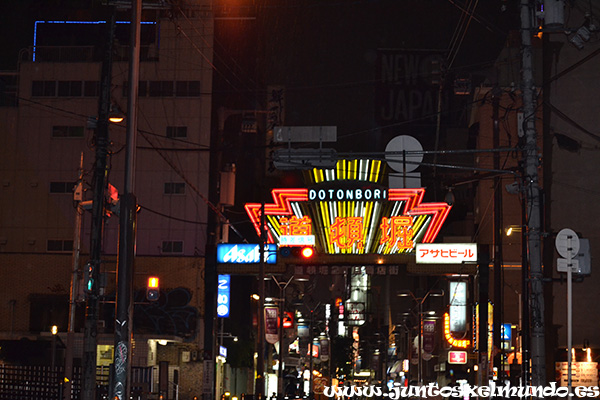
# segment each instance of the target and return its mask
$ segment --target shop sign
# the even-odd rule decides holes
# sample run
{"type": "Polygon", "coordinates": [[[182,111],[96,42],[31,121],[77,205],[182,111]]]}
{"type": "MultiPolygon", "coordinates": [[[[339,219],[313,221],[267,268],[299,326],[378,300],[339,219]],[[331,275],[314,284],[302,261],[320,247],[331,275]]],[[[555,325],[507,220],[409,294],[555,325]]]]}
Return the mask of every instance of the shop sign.
{"type": "Polygon", "coordinates": [[[460,264],[464,262],[477,262],[477,244],[473,243],[458,244],[444,243],[420,243],[416,245],[416,263],[423,263],[448,264],[460,264]]]}
{"type": "Polygon", "coordinates": [[[451,364],[466,364],[467,362],[467,352],[465,351],[449,351],[448,354],[448,363],[451,364]]]}
{"type": "Polygon", "coordinates": [[[268,343],[273,344],[277,343],[278,339],[278,308],[273,306],[267,306],[264,308],[265,324],[265,339],[268,343]]]}
{"type": "MultiPolygon", "coordinates": [[[[278,243],[282,245],[306,245],[313,234],[318,254],[391,254],[414,253],[416,243],[433,243],[449,213],[451,206],[444,202],[424,203],[425,188],[388,189],[382,186],[381,162],[372,160],[341,160],[335,170],[313,170],[315,184],[309,188],[278,188],[272,190],[273,203],[246,203],[245,209],[256,230],[260,234],[261,219],[266,221],[268,243],[278,243]],[[263,209],[266,218],[260,217],[263,209]]],[[[448,251],[447,259],[471,260],[473,250],[468,250],[450,249],[439,252],[437,258],[448,251]]]]}
{"type": "MultiPolygon", "coordinates": [[[[236,244],[224,243],[217,245],[217,263],[242,264],[256,264],[260,262],[260,244],[236,244]]],[[[276,264],[277,260],[277,246],[273,244],[266,244],[264,251],[264,259],[266,264],[276,264]]]]}
{"type": "Polygon", "coordinates": [[[217,317],[229,317],[230,305],[230,275],[218,275],[217,305],[217,317]]]}

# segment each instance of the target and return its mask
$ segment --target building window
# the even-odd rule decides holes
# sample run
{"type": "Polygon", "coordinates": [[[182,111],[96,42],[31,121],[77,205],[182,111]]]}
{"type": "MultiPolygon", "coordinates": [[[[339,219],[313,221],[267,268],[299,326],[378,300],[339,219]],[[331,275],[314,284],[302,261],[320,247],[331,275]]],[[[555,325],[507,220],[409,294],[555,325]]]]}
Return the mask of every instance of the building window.
{"type": "Polygon", "coordinates": [[[175,95],[178,97],[200,97],[200,81],[176,81],[176,91],[175,95]]]}
{"type": "Polygon", "coordinates": [[[75,187],[77,183],[75,182],[50,182],[50,193],[58,193],[62,194],[67,193],[73,193],[74,187],[75,187]]]}
{"type": "Polygon", "coordinates": [[[95,97],[99,96],[99,91],[100,83],[97,81],[85,81],[84,84],[83,96],[86,97],[95,97]]]}
{"type": "Polygon", "coordinates": [[[148,95],[151,97],[172,97],[174,93],[174,88],[173,90],[174,82],[172,81],[149,81],[148,87],[149,85],[148,95]]]}
{"type": "MultiPolygon", "coordinates": [[[[148,96],[149,86],[149,81],[146,81],[140,80],[138,84],[138,97],[146,97],[148,96]]],[[[128,81],[124,81],[123,83],[122,90],[122,96],[126,98],[127,98],[129,94],[128,81]]],[[[156,90],[158,93],[160,89],[159,87],[153,87],[153,90],[156,90]]]]}
{"type": "Polygon", "coordinates": [[[185,194],[185,183],[177,182],[166,182],[164,185],[164,194],[185,194]]]}
{"type": "Polygon", "coordinates": [[[163,241],[162,244],[162,253],[175,254],[180,253],[178,254],[183,253],[183,241],[163,241]]]}
{"type": "Polygon", "coordinates": [[[82,97],[83,86],[82,81],[58,81],[58,97],[82,97]]]}
{"type": "Polygon", "coordinates": [[[32,96],[37,97],[56,97],[56,91],[57,81],[32,81],[32,96]]]}
{"type": "Polygon", "coordinates": [[[185,126],[167,126],[166,129],[166,136],[169,138],[186,138],[187,136],[187,127],[185,126]]]}
{"type": "MultiPolygon", "coordinates": [[[[139,82],[138,91],[138,97],[144,97],[148,96],[148,81],[141,81],[139,82]]],[[[127,97],[127,93],[126,95],[123,97],[127,97]]]]}
{"type": "Polygon", "coordinates": [[[47,243],[47,251],[50,252],[72,252],[73,248],[73,240],[68,240],[54,239],[52,240],[48,240],[47,243]]]}
{"type": "MultiPolygon", "coordinates": [[[[198,97],[201,95],[200,90],[200,81],[139,81],[138,96],[141,97],[198,97]]],[[[128,81],[123,81],[123,97],[128,97],[128,81]]]]}
{"type": "Polygon", "coordinates": [[[52,138],[82,138],[84,135],[84,126],[53,126],[52,131],[52,138]]]}

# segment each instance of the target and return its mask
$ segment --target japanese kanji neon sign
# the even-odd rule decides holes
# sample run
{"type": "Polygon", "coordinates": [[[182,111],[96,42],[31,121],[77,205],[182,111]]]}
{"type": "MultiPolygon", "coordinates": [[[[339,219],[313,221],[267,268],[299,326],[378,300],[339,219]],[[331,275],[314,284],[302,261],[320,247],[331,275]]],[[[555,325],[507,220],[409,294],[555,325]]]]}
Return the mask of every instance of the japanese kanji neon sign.
{"type": "MultiPolygon", "coordinates": [[[[327,170],[315,169],[310,177],[311,185],[306,188],[278,188],[271,191],[273,201],[264,203],[264,222],[268,243],[295,243],[294,237],[309,237],[313,235],[318,252],[330,254],[393,254],[414,252],[416,243],[433,243],[452,207],[444,202],[423,203],[425,188],[388,189],[382,185],[381,160],[347,160],[338,162],[336,169],[327,170]]],[[[258,203],[247,203],[245,209],[259,236],[262,204],[258,203]]]]}

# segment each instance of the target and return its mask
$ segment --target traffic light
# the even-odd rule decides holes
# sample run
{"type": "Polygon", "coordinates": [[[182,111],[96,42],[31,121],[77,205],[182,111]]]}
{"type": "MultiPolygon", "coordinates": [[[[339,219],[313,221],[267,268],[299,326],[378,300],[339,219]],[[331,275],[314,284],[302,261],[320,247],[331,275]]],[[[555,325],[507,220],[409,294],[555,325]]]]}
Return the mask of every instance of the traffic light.
{"type": "Polygon", "coordinates": [[[279,253],[282,258],[292,258],[303,259],[307,260],[312,258],[315,254],[315,249],[311,246],[284,246],[279,248],[279,253]]]}
{"type": "Polygon", "coordinates": [[[146,291],[146,297],[148,301],[154,301],[158,300],[160,295],[159,284],[159,278],[157,277],[149,277],[148,279],[146,291]]]}
{"type": "Polygon", "coordinates": [[[83,277],[83,284],[84,282],[83,288],[85,293],[91,293],[94,285],[93,265],[90,261],[84,266],[83,277]]]}

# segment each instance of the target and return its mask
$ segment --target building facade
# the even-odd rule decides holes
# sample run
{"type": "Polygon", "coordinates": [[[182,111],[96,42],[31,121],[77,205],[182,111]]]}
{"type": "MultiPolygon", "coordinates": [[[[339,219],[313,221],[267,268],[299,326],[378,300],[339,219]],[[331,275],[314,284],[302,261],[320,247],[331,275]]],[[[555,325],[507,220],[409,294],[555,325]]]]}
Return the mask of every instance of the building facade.
{"type": "MultiPolygon", "coordinates": [[[[14,100],[0,109],[2,192],[0,203],[0,262],[4,284],[0,301],[0,336],[3,341],[35,340],[47,342],[51,326],[56,325],[61,339],[68,329],[71,284],[75,285],[75,365],[81,356],[83,336],[84,298],[82,287],[82,268],[89,259],[91,211],[83,211],[81,231],[76,228],[77,205],[93,198],[91,185],[95,158],[95,121],[98,114],[102,56],[99,45],[105,41],[107,23],[90,12],[90,17],[64,21],[48,20],[35,22],[32,46],[22,51],[19,59],[14,100]],[[81,197],[74,196],[81,165],[81,197]],[[78,235],[81,246],[78,262],[75,257],[78,235]]],[[[134,190],[138,203],[135,274],[134,352],[132,366],[137,367],[158,366],[161,361],[169,361],[170,382],[180,383],[180,392],[201,393],[200,382],[186,376],[186,369],[198,374],[203,345],[204,261],[208,206],[209,151],[211,122],[213,17],[210,2],[198,1],[167,9],[158,7],[144,10],[142,21],[137,153],[134,190]],[[160,278],[161,298],[155,304],[145,301],[145,285],[149,275],[160,278]]],[[[109,207],[104,221],[101,271],[105,281],[99,326],[99,346],[112,345],[116,259],[118,240],[118,216],[109,207]]],[[[113,48],[112,81],[110,92],[111,111],[127,110],[129,12],[118,10],[113,48]]],[[[108,181],[107,196],[113,193],[113,203],[124,183],[125,125],[124,121],[109,127],[108,181]]],[[[12,361],[21,363],[44,363],[43,357],[12,361]]]]}

